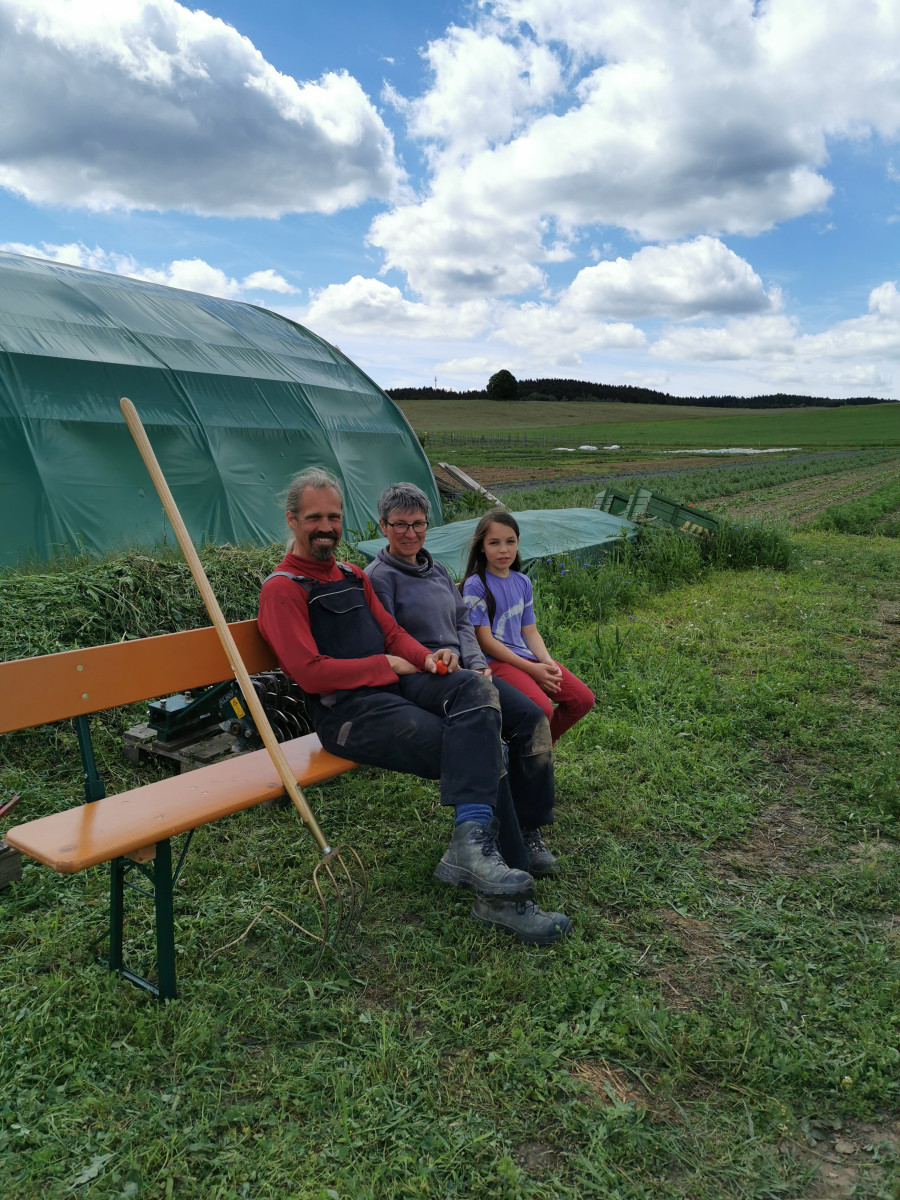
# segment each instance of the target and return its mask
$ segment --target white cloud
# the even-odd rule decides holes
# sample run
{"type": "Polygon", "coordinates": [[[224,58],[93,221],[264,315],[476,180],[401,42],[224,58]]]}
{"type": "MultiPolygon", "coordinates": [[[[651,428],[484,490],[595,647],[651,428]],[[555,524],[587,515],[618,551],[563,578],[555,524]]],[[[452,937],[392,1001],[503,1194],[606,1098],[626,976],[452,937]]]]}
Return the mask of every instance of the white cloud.
{"type": "Polygon", "coordinates": [[[542,287],[546,277],[536,262],[548,261],[542,242],[542,223],[529,217],[519,218],[509,212],[505,218],[488,205],[480,211],[473,196],[465,197],[465,171],[459,167],[442,173],[435,195],[420,204],[409,204],[378,215],[372,222],[368,241],[384,251],[385,268],[396,268],[405,274],[413,291],[431,299],[446,300],[515,294],[542,287]]]}
{"type": "Polygon", "coordinates": [[[836,323],[819,334],[799,334],[797,320],[780,314],[756,317],[734,318],[717,328],[677,328],[666,330],[650,348],[650,353],[661,359],[689,361],[714,361],[743,360],[760,362],[770,373],[785,369],[775,365],[793,362],[798,385],[805,378],[822,376],[822,364],[829,364],[827,378],[883,378],[883,370],[876,362],[900,362],[900,294],[895,282],[890,281],[872,289],[869,298],[869,313],[836,323]]]}
{"type": "Polygon", "coordinates": [[[492,28],[468,29],[451,26],[443,37],[431,42],[424,53],[435,78],[427,93],[404,108],[412,137],[431,140],[447,159],[469,159],[476,149],[505,139],[524,124],[528,113],[559,91],[562,82],[560,66],[553,52],[529,39],[504,38],[492,28]]]}
{"type": "Polygon", "coordinates": [[[375,218],[369,240],[384,252],[386,265],[405,272],[412,288],[427,297],[458,298],[473,294],[514,295],[544,286],[543,264],[566,255],[582,228],[619,227],[644,242],[759,232],[826,207],[833,188],[826,176],[829,138],[894,137],[900,132],[900,90],[896,86],[896,47],[900,38],[900,5],[838,0],[819,10],[802,0],[772,0],[761,6],[746,0],[628,0],[496,0],[472,30],[451,29],[427,48],[435,82],[421,98],[399,104],[413,135],[424,139],[433,171],[423,196],[375,218]],[[496,74],[485,67],[492,54],[499,66],[496,74]]]}
{"type": "Polygon", "coordinates": [[[490,322],[489,304],[484,300],[471,300],[455,306],[423,304],[406,300],[398,288],[357,275],[346,283],[331,285],[314,294],[308,308],[295,318],[316,329],[331,331],[338,335],[351,334],[383,338],[399,337],[412,339],[474,337],[485,332],[490,322]]]}
{"type": "Polygon", "coordinates": [[[212,266],[199,258],[174,260],[162,268],[141,267],[132,256],[105,251],[98,247],[91,249],[80,243],[57,245],[45,243],[38,247],[21,243],[10,242],[0,244],[0,250],[116,274],[163,285],[231,299],[244,299],[259,292],[292,293],[297,291],[284,278],[272,269],[256,271],[239,281],[226,275],[221,269],[212,266]]]}
{"type": "Polygon", "coordinates": [[[722,327],[678,327],[667,330],[651,345],[650,351],[655,357],[681,361],[718,361],[792,358],[795,353],[797,327],[795,319],[779,314],[730,319],[722,327]]]}
{"type": "Polygon", "coordinates": [[[702,235],[690,242],[659,247],[646,247],[629,258],[602,262],[579,272],[563,297],[562,303],[576,310],[598,316],[629,318],[656,316],[692,318],[704,315],[766,311],[781,301],[777,293],[766,295],[760,278],[749,264],[716,239],[702,235]]]}
{"type": "Polygon", "coordinates": [[[629,323],[599,321],[564,305],[526,303],[505,313],[498,325],[496,337],[528,354],[529,358],[539,366],[541,374],[547,374],[545,367],[579,365],[583,360],[583,356],[598,351],[643,349],[647,342],[645,332],[629,323]]]}
{"type": "Polygon", "coordinates": [[[270,268],[268,269],[255,271],[243,279],[240,286],[245,291],[254,291],[254,290],[287,294],[295,293],[297,289],[289,284],[280,274],[270,268]]]}
{"type": "Polygon", "coordinates": [[[0,117],[0,185],[32,201],[96,209],[181,209],[207,215],[274,217],[289,212],[333,212],[373,197],[385,199],[394,193],[403,175],[395,160],[392,137],[355,79],[344,73],[328,73],[316,82],[300,82],[275,70],[246,37],[222,21],[171,0],[0,0],[0,77],[6,99],[0,117]]]}

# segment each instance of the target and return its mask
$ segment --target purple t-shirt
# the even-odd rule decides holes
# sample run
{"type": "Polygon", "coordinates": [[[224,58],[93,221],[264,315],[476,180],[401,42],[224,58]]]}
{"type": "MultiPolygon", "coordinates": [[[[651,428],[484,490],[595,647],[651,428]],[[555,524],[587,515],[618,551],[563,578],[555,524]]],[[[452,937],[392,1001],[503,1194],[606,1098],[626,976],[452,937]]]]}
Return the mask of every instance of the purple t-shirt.
{"type": "Polygon", "coordinates": [[[486,576],[489,588],[496,601],[496,609],[493,622],[489,621],[483,583],[478,575],[469,576],[463,584],[463,599],[469,611],[470,620],[473,626],[490,626],[494,637],[517,655],[535,662],[537,657],[526,644],[521,628],[535,623],[532,586],[528,577],[518,571],[511,571],[507,577],[495,576],[488,569],[486,576]]]}

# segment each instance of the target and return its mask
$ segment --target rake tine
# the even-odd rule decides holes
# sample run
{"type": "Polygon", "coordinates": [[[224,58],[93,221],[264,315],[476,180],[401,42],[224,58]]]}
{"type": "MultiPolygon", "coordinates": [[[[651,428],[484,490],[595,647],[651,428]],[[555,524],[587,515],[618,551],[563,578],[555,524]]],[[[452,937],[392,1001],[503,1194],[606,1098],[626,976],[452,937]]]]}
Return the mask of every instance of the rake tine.
{"type": "Polygon", "coordinates": [[[316,960],[317,966],[326,945],[333,948],[342,942],[351,938],[357,927],[368,893],[368,879],[362,860],[354,848],[346,847],[332,850],[320,860],[313,872],[313,882],[323,913],[323,931],[319,954],[316,960]],[[360,882],[356,880],[344,859],[344,854],[351,855],[360,873],[360,882]],[[336,906],[337,912],[332,922],[331,911],[336,906]],[[323,883],[323,875],[327,876],[328,884],[323,883]],[[331,899],[326,894],[326,887],[331,899]]]}

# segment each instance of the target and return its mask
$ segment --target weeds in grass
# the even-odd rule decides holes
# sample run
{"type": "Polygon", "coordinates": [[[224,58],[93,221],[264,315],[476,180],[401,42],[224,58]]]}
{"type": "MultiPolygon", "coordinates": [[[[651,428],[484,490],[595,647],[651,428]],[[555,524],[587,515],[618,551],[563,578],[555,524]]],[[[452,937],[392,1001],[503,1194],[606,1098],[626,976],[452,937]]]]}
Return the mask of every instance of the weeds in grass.
{"type": "Polygon", "coordinates": [[[816,528],[846,533],[861,534],[876,531],[883,535],[896,536],[893,532],[900,523],[897,511],[900,507],[900,480],[895,480],[873,491],[869,496],[849,501],[843,504],[827,508],[812,522],[816,528]],[[890,520],[883,520],[887,514],[891,514],[890,520]]]}
{"type": "Polygon", "coordinates": [[[793,554],[790,540],[783,528],[756,521],[721,523],[717,536],[701,538],[651,523],[640,523],[635,538],[623,538],[609,550],[601,567],[575,553],[548,558],[537,563],[531,572],[543,606],[552,621],[575,622],[608,620],[641,602],[644,598],[700,579],[710,568],[745,569],[765,567],[780,571],[790,567],[793,554]]]}

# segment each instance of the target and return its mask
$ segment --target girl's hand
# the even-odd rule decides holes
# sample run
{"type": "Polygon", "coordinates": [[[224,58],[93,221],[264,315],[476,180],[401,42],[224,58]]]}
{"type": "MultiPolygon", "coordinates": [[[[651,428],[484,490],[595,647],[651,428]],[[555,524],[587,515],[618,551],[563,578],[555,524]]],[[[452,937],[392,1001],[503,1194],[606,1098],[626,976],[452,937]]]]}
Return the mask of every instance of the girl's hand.
{"type": "Polygon", "coordinates": [[[558,665],[554,663],[535,662],[530,665],[529,672],[546,694],[552,697],[560,692],[561,688],[562,674],[558,665]]]}
{"type": "Polygon", "coordinates": [[[493,674],[491,668],[485,668],[475,672],[481,674],[489,680],[493,679],[493,674]]]}

